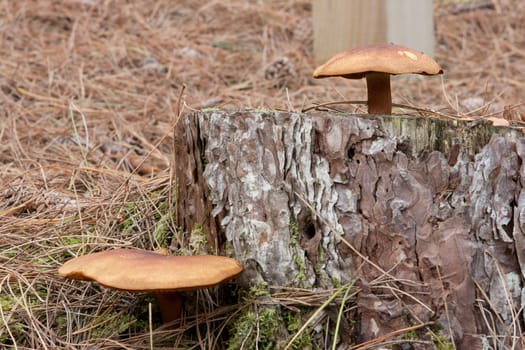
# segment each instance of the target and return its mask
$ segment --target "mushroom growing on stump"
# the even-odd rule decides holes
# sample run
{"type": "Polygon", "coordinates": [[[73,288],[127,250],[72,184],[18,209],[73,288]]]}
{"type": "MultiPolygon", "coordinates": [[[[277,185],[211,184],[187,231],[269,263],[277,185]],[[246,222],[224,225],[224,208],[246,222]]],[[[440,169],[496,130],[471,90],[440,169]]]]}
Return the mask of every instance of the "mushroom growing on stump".
{"type": "Polygon", "coordinates": [[[242,265],[235,260],[227,257],[209,255],[187,256],[170,256],[144,250],[122,249],[115,249],[81,256],[68,261],[58,269],[58,273],[68,279],[94,281],[108,288],[126,291],[145,292],[154,292],[157,298],[163,322],[166,323],[180,318],[182,311],[182,296],[180,292],[206,288],[214,286],[239,274],[243,269],[242,265]]]}
{"type": "Polygon", "coordinates": [[[425,54],[399,45],[385,44],[355,48],[338,54],[314,70],[313,78],[321,78],[337,76],[352,79],[366,78],[368,98],[368,114],[392,114],[392,102],[390,84],[390,75],[404,74],[411,73],[426,75],[442,74],[443,70],[432,58],[425,54]]]}

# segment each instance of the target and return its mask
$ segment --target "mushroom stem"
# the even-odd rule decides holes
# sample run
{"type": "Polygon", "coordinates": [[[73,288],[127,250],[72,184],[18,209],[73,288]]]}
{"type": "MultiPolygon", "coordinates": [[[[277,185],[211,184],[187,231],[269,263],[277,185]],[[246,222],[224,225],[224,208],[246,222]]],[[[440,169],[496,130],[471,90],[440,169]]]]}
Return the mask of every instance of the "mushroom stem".
{"type": "Polygon", "coordinates": [[[156,295],[157,300],[161,314],[162,320],[164,324],[180,319],[182,314],[182,294],[179,292],[157,292],[156,295]]]}
{"type": "Polygon", "coordinates": [[[366,74],[368,101],[368,114],[386,114],[388,115],[392,113],[392,103],[390,83],[390,74],[378,72],[371,72],[366,74]]]}

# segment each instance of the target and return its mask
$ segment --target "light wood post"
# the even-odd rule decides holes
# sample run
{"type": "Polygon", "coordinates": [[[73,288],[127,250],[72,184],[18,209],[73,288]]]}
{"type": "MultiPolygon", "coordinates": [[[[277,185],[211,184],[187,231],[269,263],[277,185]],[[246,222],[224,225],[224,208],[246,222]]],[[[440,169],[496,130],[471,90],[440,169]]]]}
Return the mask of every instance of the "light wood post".
{"type": "Polygon", "coordinates": [[[392,42],[422,51],[432,56],[434,43],[433,14],[432,0],[313,0],[314,54],[316,62],[321,63],[336,53],[354,47],[371,44],[392,42]]]}

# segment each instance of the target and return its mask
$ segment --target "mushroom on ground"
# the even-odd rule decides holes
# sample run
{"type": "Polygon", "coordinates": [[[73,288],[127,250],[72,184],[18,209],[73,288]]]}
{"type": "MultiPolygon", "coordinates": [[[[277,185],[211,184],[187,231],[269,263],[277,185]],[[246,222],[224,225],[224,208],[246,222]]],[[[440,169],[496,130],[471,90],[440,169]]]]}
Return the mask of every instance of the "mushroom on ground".
{"type": "Polygon", "coordinates": [[[432,58],[425,54],[399,45],[385,44],[356,48],[337,54],[322,65],[316,68],[313,74],[313,78],[321,78],[337,76],[352,79],[366,78],[368,97],[368,114],[392,114],[392,102],[390,84],[390,75],[413,73],[425,75],[434,75],[443,73],[442,69],[432,58]]]}
{"type": "Polygon", "coordinates": [[[237,275],[243,270],[242,264],[233,259],[222,256],[205,255],[189,256],[168,256],[149,251],[129,249],[115,249],[81,256],[68,261],[58,269],[58,273],[68,279],[94,281],[108,288],[126,291],[147,292],[155,292],[164,324],[180,318],[182,310],[182,296],[180,292],[212,287],[237,275]]]}

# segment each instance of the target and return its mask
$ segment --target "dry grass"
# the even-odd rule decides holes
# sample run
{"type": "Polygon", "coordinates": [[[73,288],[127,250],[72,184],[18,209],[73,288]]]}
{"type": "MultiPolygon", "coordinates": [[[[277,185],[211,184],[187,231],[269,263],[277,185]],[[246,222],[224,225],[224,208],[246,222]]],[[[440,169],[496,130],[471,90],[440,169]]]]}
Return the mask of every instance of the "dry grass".
{"type": "MultiPolygon", "coordinates": [[[[358,100],[365,98],[364,82],[337,80],[314,81],[310,76],[314,66],[311,54],[312,29],[309,19],[311,6],[308,0],[255,1],[243,0],[215,1],[193,0],[170,1],[70,0],[3,0],[0,7],[0,115],[0,347],[24,349],[150,349],[150,337],[154,334],[156,349],[164,346],[224,348],[224,340],[230,336],[227,329],[240,308],[257,306],[249,300],[234,307],[219,301],[219,292],[199,294],[198,314],[189,312],[186,327],[173,332],[159,329],[148,332],[148,296],[114,292],[91,285],[66,281],[56,276],[56,268],[67,258],[110,247],[139,247],[155,249],[174,237],[181,246],[188,247],[188,234],[177,230],[172,216],[171,129],[178,113],[178,97],[185,86],[181,101],[184,110],[207,107],[292,109],[297,111],[316,102],[345,99],[358,100]]],[[[437,2],[435,14],[437,42],[436,58],[446,70],[442,85],[440,78],[401,77],[393,81],[394,101],[459,115],[479,115],[491,113],[521,122],[525,92],[525,2],[496,0],[471,9],[462,4],[437,2]]],[[[283,293],[266,297],[288,309],[319,306],[322,302],[301,290],[283,297],[283,293]]]]}

